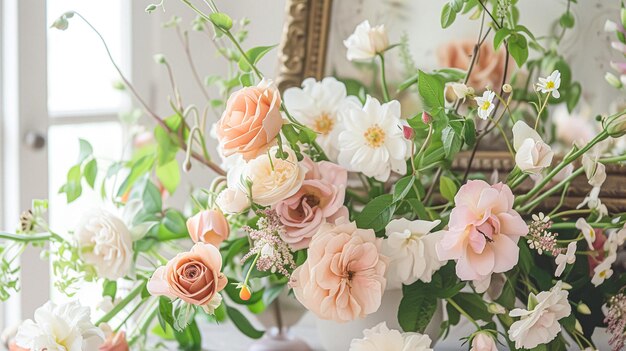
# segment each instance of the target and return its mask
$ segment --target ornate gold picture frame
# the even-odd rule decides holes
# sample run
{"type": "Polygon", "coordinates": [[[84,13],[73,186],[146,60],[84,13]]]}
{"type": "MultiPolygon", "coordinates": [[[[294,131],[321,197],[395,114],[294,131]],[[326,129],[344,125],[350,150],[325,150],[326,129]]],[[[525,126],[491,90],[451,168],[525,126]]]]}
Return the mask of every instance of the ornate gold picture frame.
{"type": "MultiPolygon", "coordinates": [[[[321,79],[325,73],[326,61],[333,0],[287,0],[285,21],[281,43],[279,49],[279,68],[277,81],[280,90],[295,86],[299,86],[304,79],[310,77],[321,79]]],[[[607,179],[600,194],[601,199],[611,213],[626,212],[626,167],[619,165],[606,165],[607,179]]],[[[471,171],[489,175],[496,171],[500,174],[500,180],[514,168],[514,161],[507,152],[489,151],[478,151],[471,162],[471,171]]],[[[589,193],[591,188],[583,174],[573,181],[562,206],[568,209],[575,209],[589,193]]],[[[455,160],[453,167],[461,172],[465,170],[470,162],[470,152],[462,152],[455,160]]],[[[561,202],[561,192],[547,198],[538,208],[548,211],[561,202]]],[[[519,187],[516,192],[522,193],[528,190],[532,184],[530,180],[519,187]]]]}

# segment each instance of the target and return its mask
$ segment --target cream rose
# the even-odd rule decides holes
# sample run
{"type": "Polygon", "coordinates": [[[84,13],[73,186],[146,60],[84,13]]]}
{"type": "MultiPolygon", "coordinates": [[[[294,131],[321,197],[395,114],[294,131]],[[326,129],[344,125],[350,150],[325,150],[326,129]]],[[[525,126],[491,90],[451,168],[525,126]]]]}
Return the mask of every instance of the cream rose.
{"type": "Polygon", "coordinates": [[[87,263],[94,266],[98,276],[111,280],[113,280],[124,277],[130,270],[132,263],[133,253],[131,232],[121,219],[111,213],[104,210],[93,210],[86,213],[82,218],[74,234],[78,245],[80,254],[83,260],[87,263]]]}
{"type": "Polygon", "coordinates": [[[293,151],[285,147],[284,150],[287,154],[287,159],[280,159],[275,156],[279,147],[272,147],[268,152],[259,156],[255,159],[250,161],[245,167],[242,174],[242,179],[251,182],[251,187],[247,190],[247,185],[240,182],[239,186],[245,191],[251,190],[250,196],[253,202],[263,206],[271,206],[293,195],[299,190],[303,183],[307,169],[299,163],[295,154],[293,151]]]}
{"type": "Polygon", "coordinates": [[[550,146],[543,141],[537,132],[522,121],[517,121],[513,127],[514,147],[516,151],[515,160],[517,165],[524,173],[537,174],[550,165],[552,161],[554,154],[550,146]]]}
{"type": "Polygon", "coordinates": [[[354,33],[344,40],[344,45],[347,49],[347,59],[351,61],[372,59],[378,54],[384,52],[389,46],[389,40],[384,25],[379,25],[371,28],[370,22],[366,20],[359,24],[355,29],[354,33]]]}

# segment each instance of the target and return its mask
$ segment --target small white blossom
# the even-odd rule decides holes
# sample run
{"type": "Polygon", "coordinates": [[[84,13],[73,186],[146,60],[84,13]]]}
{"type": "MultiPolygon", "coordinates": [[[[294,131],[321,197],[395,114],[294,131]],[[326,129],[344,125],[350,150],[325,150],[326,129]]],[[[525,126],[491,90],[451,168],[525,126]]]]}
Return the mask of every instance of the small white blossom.
{"type": "Polygon", "coordinates": [[[597,287],[602,284],[605,280],[610,278],[613,274],[612,265],[616,259],[616,255],[614,253],[606,257],[604,261],[594,268],[594,274],[591,280],[592,284],[597,287]]]}
{"type": "Polygon", "coordinates": [[[539,83],[537,83],[537,90],[543,93],[551,93],[554,98],[559,98],[560,94],[558,90],[560,88],[561,80],[561,74],[557,69],[551,73],[551,75],[545,78],[539,78],[539,83]]]}
{"type": "Polygon", "coordinates": [[[580,230],[584,237],[587,242],[590,249],[593,249],[593,243],[595,242],[596,238],[595,230],[590,226],[584,218],[579,218],[576,222],[576,228],[580,230]]]}
{"type": "Polygon", "coordinates": [[[476,97],[474,98],[478,106],[478,110],[477,112],[479,117],[484,120],[488,119],[495,107],[493,101],[495,97],[495,92],[488,90],[486,90],[481,97],[476,97]]]}
{"type": "Polygon", "coordinates": [[[372,27],[367,20],[359,24],[355,29],[354,33],[352,34],[344,41],[344,45],[347,49],[347,59],[351,61],[368,60],[385,51],[389,46],[389,40],[384,25],[372,27]]]}
{"type": "Polygon", "coordinates": [[[349,351],[386,351],[390,350],[409,351],[432,351],[431,344],[431,340],[428,335],[424,335],[410,332],[406,333],[402,333],[397,330],[390,330],[384,321],[374,327],[363,331],[364,338],[351,340],[349,351]]]}
{"type": "Polygon", "coordinates": [[[572,242],[568,244],[567,250],[565,254],[560,254],[556,257],[555,261],[557,265],[557,268],[555,272],[555,277],[560,277],[564,270],[568,264],[570,265],[575,263],[576,258],[575,253],[576,255],[576,250],[577,242],[572,242]]]}

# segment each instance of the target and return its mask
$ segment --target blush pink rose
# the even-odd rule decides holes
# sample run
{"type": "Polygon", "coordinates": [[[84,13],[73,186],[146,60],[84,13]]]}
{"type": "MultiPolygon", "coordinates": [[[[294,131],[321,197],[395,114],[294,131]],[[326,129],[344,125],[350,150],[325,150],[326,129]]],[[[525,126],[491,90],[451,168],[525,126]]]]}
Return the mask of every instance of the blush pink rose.
{"type": "Polygon", "coordinates": [[[481,180],[471,180],[461,187],[454,199],[455,207],[451,212],[448,230],[444,231],[443,237],[436,247],[437,254],[440,260],[457,260],[456,273],[461,280],[482,280],[494,273],[503,273],[513,268],[518,263],[519,249],[517,243],[520,237],[528,234],[528,227],[519,214],[513,209],[514,197],[511,190],[507,185],[500,183],[491,185],[481,180]]]}
{"type": "Polygon", "coordinates": [[[218,247],[224,240],[228,238],[230,232],[230,228],[227,220],[222,212],[218,210],[203,210],[188,219],[186,223],[191,239],[195,242],[199,242],[208,243],[218,247]]]}
{"type": "Polygon", "coordinates": [[[9,343],[8,350],[11,351],[30,351],[29,349],[23,348],[19,346],[13,341],[9,343]]]}
{"type": "Polygon", "coordinates": [[[125,333],[124,331],[116,333],[111,333],[107,338],[103,344],[99,347],[98,351],[129,351],[129,346],[127,342],[125,333]]]}
{"type": "Polygon", "coordinates": [[[316,163],[306,156],[300,163],[306,168],[305,179],[299,191],[290,197],[277,203],[274,207],[279,216],[281,222],[285,228],[285,232],[280,234],[282,238],[292,249],[297,250],[307,248],[312,237],[317,232],[321,225],[327,222],[333,223],[337,219],[341,217],[348,217],[348,210],[343,204],[345,197],[345,191],[347,183],[347,170],[333,163],[324,161],[316,163]]]}
{"type": "Polygon", "coordinates": [[[382,240],[376,237],[374,231],[370,229],[358,229],[355,223],[340,219],[336,225],[325,223],[309,243],[307,261],[293,272],[291,284],[297,299],[309,310],[316,314],[319,318],[341,322],[345,322],[361,318],[378,310],[386,284],[385,273],[388,262],[387,258],[380,253],[382,240]]]}
{"type": "Polygon", "coordinates": [[[188,303],[200,306],[207,306],[227,284],[227,277],[221,272],[222,258],[218,249],[214,245],[197,242],[189,252],[179,253],[164,266],[157,268],[147,285],[148,291],[154,296],[166,296],[173,299],[178,298],[188,303]]]}
{"type": "Polygon", "coordinates": [[[270,81],[262,80],[257,86],[246,87],[233,93],[228,100],[226,108],[216,126],[216,133],[225,157],[236,153],[241,154],[245,160],[251,160],[266,149],[273,141],[280,131],[283,121],[280,111],[281,99],[279,93],[270,81]]]}

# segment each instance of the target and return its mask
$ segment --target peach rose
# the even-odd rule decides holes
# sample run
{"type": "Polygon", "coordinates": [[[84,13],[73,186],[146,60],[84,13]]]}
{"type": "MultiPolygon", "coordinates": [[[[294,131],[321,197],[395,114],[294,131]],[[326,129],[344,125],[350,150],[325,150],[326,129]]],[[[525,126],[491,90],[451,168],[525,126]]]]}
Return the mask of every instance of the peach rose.
{"type": "Polygon", "coordinates": [[[110,333],[107,337],[104,343],[99,347],[98,351],[129,351],[129,346],[126,339],[126,335],[124,331],[116,333],[110,333]]]}
{"type": "MultiPolygon", "coordinates": [[[[502,84],[506,55],[505,51],[501,49],[496,52],[491,45],[481,45],[468,85],[480,91],[484,89],[488,86],[494,89],[498,89],[502,84]]],[[[474,48],[476,41],[469,40],[452,41],[439,47],[438,52],[438,60],[441,67],[457,68],[463,70],[468,70],[471,62],[474,48]]]]}
{"type": "Polygon", "coordinates": [[[218,294],[227,285],[227,277],[221,272],[222,258],[218,249],[214,245],[197,242],[189,252],[179,253],[164,266],[159,267],[154,273],[147,285],[148,291],[155,296],[166,296],[173,299],[178,298],[188,303],[200,306],[209,306],[214,298],[221,299],[218,294]]]}
{"type": "Polygon", "coordinates": [[[216,133],[225,157],[237,153],[241,154],[245,160],[253,159],[267,148],[280,131],[283,121],[280,111],[281,99],[279,93],[270,81],[264,79],[256,87],[246,87],[233,93],[228,100],[226,108],[217,124],[216,133]]]}
{"type": "Polygon", "coordinates": [[[9,344],[8,349],[10,351],[29,351],[28,349],[24,348],[23,348],[19,346],[13,341],[9,344]]]}
{"type": "Polygon", "coordinates": [[[284,225],[285,231],[281,233],[281,238],[295,250],[306,248],[310,241],[321,225],[327,222],[331,222],[340,217],[348,217],[347,208],[343,206],[347,181],[347,170],[333,163],[324,161],[316,163],[306,156],[300,163],[307,169],[304,181],[299,191],[290,197],[278,202],[274,207],[282,224],[284,225]]]}
{"type": "Polygon", "coordinates": [[[308,249],[308,259],[293,272],[291,284],[297,299],[308,309],[314,313],[320,318],[340,322],[345,322],[361,318],[378,310],[386,284],[385,273],[387,266],[387,258],[380,253],[382,240],[376,237],[374,231],[370,229],[358,229],[355,223],[340,219],[337,225],[324,224],[313,238],[308,249]]]}
{"type": "Polygon", "coordinates": [[[186,223],[190,236],[195,243],[199,242],[208,243],[218,247],[229,236],[230,230],[228,222],[223,214],[220,210],[203,210],[188,219],[186,223]]]}

